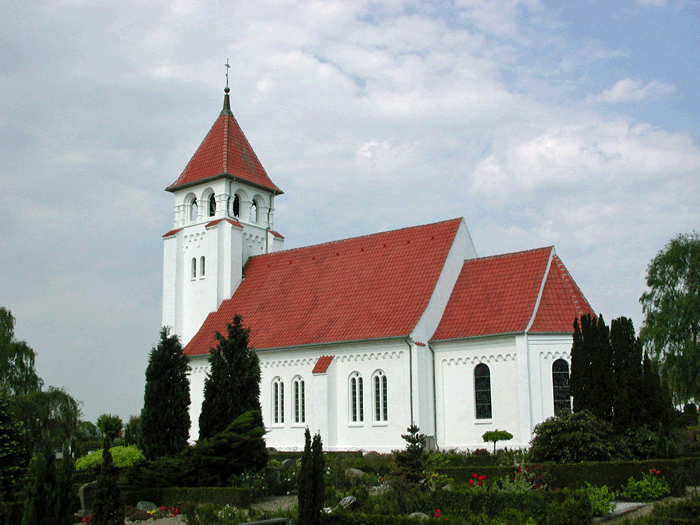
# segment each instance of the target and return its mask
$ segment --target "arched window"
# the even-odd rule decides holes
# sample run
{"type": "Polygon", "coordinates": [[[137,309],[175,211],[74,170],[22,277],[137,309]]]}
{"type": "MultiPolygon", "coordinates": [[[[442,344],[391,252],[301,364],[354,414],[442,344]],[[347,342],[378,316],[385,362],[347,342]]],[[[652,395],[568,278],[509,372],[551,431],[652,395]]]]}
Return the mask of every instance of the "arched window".
{"type": "Polygon", "coordinates": [[[215,216],[216,212],[216,199],[214,194],[213,193],[210,197],[209,202],[209,215],[210,217],[215,216]]]}
{"type": "Polygon", "coordinates": [[[364,422],[363,387],[363,380],[359,372],[354,372],[350,378],[350,394],[351,422],[364,422]]]}
{"type": "Polygon", "coordinates": [[[374,421],[379,422],[386,422],[388,419],[387,383],[387,378],[383,371],[376,371],[373,377],[373,388],[374,410],[374,421]]]}
{"type": "Polygon", "coordinates": [[[196,258],[192,258],[192,266],[191,271],[192,269],[191,275],[192,279],[195,279],[197,275],[196,276],[197,268],[197,263],[196,258]]]}
{"type": "Polygon", "coordinates": [[[202,256],[200,258],[200,277],[204,277],[205,275],[205,258],[206,257],[202,256]]]}
{"type": "Polygon", "coordinates": [[[558,415],[563,411],[571,411],[571,400],[569,382],[569,367],[567,362],[563,359],[557,359],[552,366],[553,399],[554,405],[554,414],[558,415]]]}
{"type": "Polygon", "coordinates": [[[234,195],[233,208],[233,213],[234,217],[239,217],[240,213],[240,199],[238,195],[234,195]]]}
{"type": "Polygon", "coordinates": [[[255,200],[253,200],[251,205],[250,212],[250,221],[254,223],[258,223],[258,208],[257,204],[255,200]]]}
{"type": "Polygon", "coordinates": [[[276,424],[284,424],[284,385],[280,378],[278,377],[273,380],[272,391],[273,398],[272,402],[273,414],[273,422],[276,424]]]}
{"type": "Polygon", "coordinates": [[[490,378],[490,372],[489,367],[485,364],[481,363],[474,368],[474,381],[475,397],[476,419],[492,419],[491,391],[490,378]]]}
{"type": "Polygon", "coordinates": [[[294,423],[305,423],[305,383],[303,379],[297,376],[293,381],[293,395],[294,417],[294,423]]]}
{"type": "Polygon", "coordinates": [[[197,219],[198,213],[198,209],[197,200],[198,199],[194,198],[190,206],[190,221],[196,221],[197,219]]]}

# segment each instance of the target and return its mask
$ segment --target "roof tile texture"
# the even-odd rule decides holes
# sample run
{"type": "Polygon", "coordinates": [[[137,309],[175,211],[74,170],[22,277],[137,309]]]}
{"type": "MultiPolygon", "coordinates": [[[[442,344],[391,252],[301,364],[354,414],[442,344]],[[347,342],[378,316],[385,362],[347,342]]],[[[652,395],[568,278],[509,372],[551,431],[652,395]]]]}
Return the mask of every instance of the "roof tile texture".
{"type": "Polygon", "coordinates": [[[585,314],[595,314],[578,287],[571,277],[558,256],[555,255],[551,262],[545,286],[535,319],[530,330],[532,332],[573,332],[573,319],[585,314]]]}
{"type": "Polygon", "coordinates": [[[206,354],[216,343],[214,332],[225,333],[226,325],[239,313],[250,330],[251,347],[261,349],[409,335],[425,310],[462,219],[398,230],[253,257],[249,261],[244,270],[245,277],[232,298],[223,302],[217,312],[210,313],[199,331],[187,345],[184,352],[188,355],[206,354]]]}
{"type": "Polygon", "coordinates": [[[333,360],[334,356],[321,356],[317,361],[312,371],[313,374],[317,374],[326,373],[328,368],[333,360]]]}
{"type": "Polygon", "coordinates": [[[195,182],[219,175],[227,174],[268,189],[276,193],[282,192],[270,179],[233,115],[230,111],[224,110],[215,122],[207,135],[196,151],[180,176],[168,189],[173,190],[180,186],[195,182]]]}

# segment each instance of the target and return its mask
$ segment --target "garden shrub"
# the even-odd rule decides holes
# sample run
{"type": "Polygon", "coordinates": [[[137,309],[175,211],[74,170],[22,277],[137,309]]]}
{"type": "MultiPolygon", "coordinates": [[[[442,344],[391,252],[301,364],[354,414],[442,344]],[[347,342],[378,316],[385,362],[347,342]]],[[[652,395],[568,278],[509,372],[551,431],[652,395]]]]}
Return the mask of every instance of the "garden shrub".
{"type": "Polygon", "coordinates": [[[648,472],[644,473],[642,479],[638,481],[630,477],[627,484],[623,490],[620,496],[633,501],[649,501],[661,498],[670,494],[670,488],[665,479],[661,475],[661,471],[651,468],[648,472]]]}
{"type": "Polygon", "coordinates": [[[663,525],[689,523],[700,523],[700,496],[695,495],[690,498],[672,502],[666,502],[654,505],[650,515],[639,518],[634,521],[634,525],[663,525]]]}
{"type": "Polygon", "coordinates": [[[611,502],[615,497],[615,492],[610,492],[607,486],[593,486],[586,481],[588,498],[591,505],[594,516],[603,516],[608,514],[615,509],[615,504],[611,502]]]}
{"type": "Polygon", "coordinates": [[[150,501],[160,506],[176,506],[186,502],[193,501],[218,505],[231,505],[243,508],[249,507],[253,500],[251,490],[229,487],[166,487],[162,488],[136,489],[124,490],[123,496],[126,505],[134,506],[140,501],[150,501]]]}
{"type": "Polygon", "coordinates": [[[557,416],[550,417],[534,427],[535,437],[531,440],[530,456],[533,461],[564,463],[573,463],[587,461],[602,461],[612,459],[614,451],[612,432],[612,426],[607,422],[595,417],[590,411],[584,410],[579,412],[573,413],[566,411],[557,416]]]}
{"type": "MultiPolygon", "coordinates": [[[[109,448],[112,456],[113,463],[115,468],[124,468],[132,466],[145,461],[145,457],[141,451],[134,445],[128,446],[117,446],[109,448]]],[[[103,457],[103,451],[99,450],[89,455],[84,456],[76,460],[76,471],[82,471],[93,469],[97,469],[101,466],[103,457]]]]}

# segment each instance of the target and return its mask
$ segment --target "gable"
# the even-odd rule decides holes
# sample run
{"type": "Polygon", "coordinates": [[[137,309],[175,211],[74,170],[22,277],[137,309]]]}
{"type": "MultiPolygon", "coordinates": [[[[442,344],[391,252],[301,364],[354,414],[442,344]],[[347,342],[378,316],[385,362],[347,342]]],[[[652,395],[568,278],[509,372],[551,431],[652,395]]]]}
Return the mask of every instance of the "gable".
{"type": "Polygon", "coordinates": [[[257,349],[264,349],[337,342],[409,336],[430,300],[462,219],[447,221],[252,257],[244,268],[244,279],[231,299],[224,301],[216,312],[209,314],[199,331],[185,347],[186,355],[205,355],[216,343],[214,332],[226,333],[226,327],[236,313],[242,316],[244,324],[250,328],[250,344],[257,349]]]}

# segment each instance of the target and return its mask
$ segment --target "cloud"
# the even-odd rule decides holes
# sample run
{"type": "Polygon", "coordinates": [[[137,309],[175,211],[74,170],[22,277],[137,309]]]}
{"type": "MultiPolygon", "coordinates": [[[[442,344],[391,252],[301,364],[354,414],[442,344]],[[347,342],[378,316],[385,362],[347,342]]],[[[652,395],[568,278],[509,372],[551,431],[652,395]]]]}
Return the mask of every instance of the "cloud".
{"type": "Polygon", "coordinates": [[[612,104],[628,102],[635,102],[650,101],[667,96],[675,92],[675,87],[670,84],[654,80],[645,84],[640,81],[636,81],[628,77],[619,81],[611,88],[606,90],[599,95],[586,97],[586,103],[597,103],[612,104]]]}

